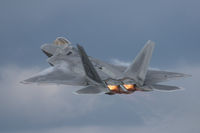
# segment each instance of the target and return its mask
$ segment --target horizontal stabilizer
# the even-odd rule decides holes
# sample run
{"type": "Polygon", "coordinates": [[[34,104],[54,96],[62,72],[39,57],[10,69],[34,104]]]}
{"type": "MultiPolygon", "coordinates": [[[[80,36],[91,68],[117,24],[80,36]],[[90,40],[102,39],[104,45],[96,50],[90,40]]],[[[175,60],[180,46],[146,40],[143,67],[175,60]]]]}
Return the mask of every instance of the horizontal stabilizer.
{"type": "Polygon", "coordinates": [[[78,94],[94,94],[105,93],[106,91],[107,90],[103,87],[102,87],[91,85],[92,86],[88,86],[73,93],[78,94]]]}
{"type": "Polygon", "coordinates": [[[177,79],[189,77],[191,77],[191,75],[184,74],[182,73],[178,73],[165,71],[153,70],[149,70],[147,73],[145,81],[145,84],[155,84],[161,82],[172,80],[177,79]]]}
{"type": "Polygon", "coordinates": [[[173,86],[166,85],[162,85],[154,84],[156,85],[151,85],[151,88],[156,90],[163,91],[170,91],[182,89],[181,87],[173,86]]]}

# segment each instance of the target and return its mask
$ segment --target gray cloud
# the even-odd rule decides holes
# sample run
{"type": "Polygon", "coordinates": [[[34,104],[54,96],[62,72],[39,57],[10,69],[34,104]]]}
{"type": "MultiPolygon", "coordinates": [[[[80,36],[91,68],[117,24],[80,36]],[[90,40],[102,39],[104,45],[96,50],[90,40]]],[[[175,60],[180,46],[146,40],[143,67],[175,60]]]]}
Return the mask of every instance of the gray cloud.
{"type": "Polygon", "coordinates": [[[183,86],[186,90],[168,93],[160,92],[154,91],[156,92],[145,93],[137,92],[132,95],[118,95],[114,96],[96,95],[75,95],[71,93],[77,88],[69,86],[60,86],[50,85],[46,86],[30,85],[23,85],[18,82],[41,70],[39,67],[31,68],[22,68],[15,66],[8,66],[6,67],[2,67],[0,72],[1,78],[0,82],[1,86],[0,93],[0,131],[6,133],[29,132],[41,132],[45,133],[60,132],[97,132],[133,132],[131,131],[140,132],[174,132],[180,132],[185,133],[193,131],[194,133],[198,133],[200,130],[198,123],[200,123],[198,116],[200,109],[199,97],[200,91],[197,87],[200,73],[200,67],[186,66],[178,67],[173,71],[185,72],[193,75],[193,77],[189,79],[185,79],[173,83],[183,86]]]}
{"type": "Polygon", "coordinates": [[[18,67],[9,67],[9,66],[5,68],[1,68],[0,76],[4,78],[0,80],[1,87],[0,92],[0,103],[1,107],[0,114],[1,119],[0,122],[0,130],[7,129],[24,128],[29,127],[27,128],[32,128],[36,127],[38,128],[43,127],[61,122],[66,119],[70,119],[75,118],[83,114],[90,112],[97,105],[95,105],[97,98],[93,96],[87,97],[83,97],[74,95],[71,93],[79,88],[67,86],[57,86],[53,85],[49,86],[27,85],[20,84],[19,82],[28,77],[32,74],[37,72],[40,69],[36,68],[26,69],[22,69],[18,67]]]}
{"type": "Polygon", "coordinates": [[[111,63],[115,65],[123,66],[127,66],[126,67],[130,65],[131,63],[132,62],[127,62],[116,59],[111,59],[111,63]]]}
{"type": "Polygon", "coordinates": [[[200,27],[199,0],[172,0],[164,1],[156,0],[148,1],[144,0],[134,1],[124,1],[104,0],[100,1],[90,0],[58,0],[30,1],[22,0],[14,1],[0,0],[0,15],[1,19],[0,32],[0,58],[1,62],[0,71],[0,132],[4,133],[13,133],[42,132],[46,133],[57,132],[116,132],[164,132],[199,133],[200,130],[198,125],[200,108],[199,97],[199,82],[200,68],[198,63],[196,63],[199,59],[199,41],[200,27]],[[41,67],[47,65],[44,61],[46,58],[39,49],[40,45],[53,41],[58,36],[64,36],[74,43],[79,43],[84,45],[89,55],[95,56],[101,59],[118,58],[122,60],[129,60],[125,63],[116,59],[115,64],[127,65],[139,51],[147,40],[150,39],[156,42],[156,48],[152,60],[152,64],[168,70],[171,65],[171,70],[194,75],[192,78],[171,82],[168,83],[178,85],[187,89],[170,93],[155,92],[147,93],[138,92],[129,96],[82,95],[78,96],[71,93],[79,88],[68,86],[59,86],[23,85],[18,82],[41,70],[41,67]],[[40,63],[40,67],[29,67],[34,65],[40,63]],[[5,65],[7,64],[21,64],[19,65],[5,65]]]}

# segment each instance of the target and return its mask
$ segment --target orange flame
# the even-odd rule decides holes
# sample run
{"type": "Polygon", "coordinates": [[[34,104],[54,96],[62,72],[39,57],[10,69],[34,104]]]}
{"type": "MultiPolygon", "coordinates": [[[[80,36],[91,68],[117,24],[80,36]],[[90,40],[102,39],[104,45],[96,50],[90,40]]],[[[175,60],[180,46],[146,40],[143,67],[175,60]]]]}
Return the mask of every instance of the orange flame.
{"type": "Polygon", "coordinates": [[[107,87],[112,91],[119,91],[119,86],[117,85],[108,85],[107,87]]]}
{"type": "Polygon", "coordinates": [[[135,86],[136,85],[130,84],[125,84],[123,85],[127,90],[132,91],[136,89],[135,86]]]}

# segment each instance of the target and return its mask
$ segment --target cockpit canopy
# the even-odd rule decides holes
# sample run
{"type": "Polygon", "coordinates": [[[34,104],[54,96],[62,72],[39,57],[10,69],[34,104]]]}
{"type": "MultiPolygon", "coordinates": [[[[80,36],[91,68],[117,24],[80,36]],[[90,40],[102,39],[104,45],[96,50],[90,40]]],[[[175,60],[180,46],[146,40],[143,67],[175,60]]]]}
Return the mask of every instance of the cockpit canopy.
{"type": "Polygon", "coordinates": [[[71,44],[71,42],[65,38],[63,37],[57,37],[55,41],[54,42],[55,45],[62,45],[67,44],[71,44]]]}
{"type": "Polygon", "coordinates": [[[67,45],[71,44],[71,42],[65,38],[63,37],[57,37],[53,44],[60,46],[65,45],[69,46],[67,45]]]}
{"type": "Polygon", "coordinates": [[[51,57],[56,51],[56,50],[60,48],[63,49],[67,48],[71,43],[69,40],[63,37],[57,37],[55,41],[51,44],[45,44],[41,46],[42,51],[49,57],[51,57]]]}

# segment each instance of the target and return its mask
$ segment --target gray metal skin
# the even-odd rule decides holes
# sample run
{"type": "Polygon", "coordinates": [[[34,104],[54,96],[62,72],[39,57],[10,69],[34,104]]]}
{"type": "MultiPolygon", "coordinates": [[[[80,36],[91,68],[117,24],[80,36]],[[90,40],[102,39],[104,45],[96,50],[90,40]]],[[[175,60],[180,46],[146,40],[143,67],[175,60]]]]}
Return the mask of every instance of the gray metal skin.
{"type": "Polygon", "coordinates": [[[97,94],[102,93],[111,95],[118,94],[130,94],[136,91],[154,91],[152,90],[170,91],[180,89],[180,87],[173,86],[163,85],[158,84],[158,83],[174,79],[191,76],[184,74],[164,71],[156,70],[149,70],[148,67],[152,54],[155,45],[153,41],[148,41],[144,47],[129,67],[115,65],[101,61],[92,57],[88,57],[84,49],[79,45],[76,47],[72,45],[69,41],[59,43],[60,39],[65,41],[65,38],[57,38],[58,42],[51,44],[45,44],[41,46],[42,51],[49,57],[47,61],[52,67],[48,68],[32,77],[21,82],[23,83],[52,84],[59,84],[77,86],[83,86],[83,88],[75,92],[77,94],[97,94]],[[134,85],[134,89],[128,91],[124,86],[125,84],[134,85]],[[109,85],[114,85],[119,87],[117,91],[110,90],[109,85]]]}

